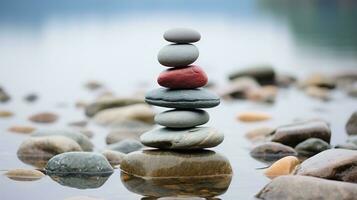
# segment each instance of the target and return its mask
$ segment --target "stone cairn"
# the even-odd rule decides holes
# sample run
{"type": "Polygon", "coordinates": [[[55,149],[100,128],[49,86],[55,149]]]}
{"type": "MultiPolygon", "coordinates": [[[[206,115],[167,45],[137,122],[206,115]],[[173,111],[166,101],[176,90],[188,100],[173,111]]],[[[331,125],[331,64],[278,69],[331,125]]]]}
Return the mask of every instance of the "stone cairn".
{"type": "Polygon", "coordinates": [[[158,61],[163,65],[170,68],[160,74],[157,81],[160,86],[165,87],[150,91],[146,94],[145,101],[149,104],[162,107],[173,108],[155,116],[155,122],[160,125],[165,126],[162,128],[154,129],[143,134],[140,139],[143,144],[147,146],[161,149],[180,150],[193,150],[214,147],[220,144],[224,140],[224,135],[215,129],[210,127],[205,127],[199,126],[209,122],[209,114],[200,108],[211,108],[219,105],[220,101],[219,97],[215,94],[205,89],[201,88],[206,85],[208,80],[204,71],[198,65],[192,65],[197,59],[199,55],[198,49],[195,45],[191,44],[200,40],[201,36],[197,31],[184,28],[169,29],[164,34],[164,39],[173,43],[165,46],[161,49],[158,55],[158,61]]]}

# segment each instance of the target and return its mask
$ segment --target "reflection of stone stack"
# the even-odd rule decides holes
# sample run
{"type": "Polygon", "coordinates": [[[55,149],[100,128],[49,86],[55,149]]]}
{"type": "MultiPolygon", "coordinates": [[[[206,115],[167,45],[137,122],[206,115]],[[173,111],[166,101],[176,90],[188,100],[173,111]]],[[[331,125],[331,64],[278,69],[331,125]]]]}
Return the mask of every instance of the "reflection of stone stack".
{"type": "Polygon", "coordinates": [[[209,91],[200,88],[207,84],[207,77],[204,71],[199,67],[195,65],[189,65],[195,62],[199,55],[197,47],[191,44],[200,40],[200,34],[193,30],[180,28],[168,30],[163,36],[167,41],[175,43],[163,47],[158,54],[158,59],[161,64],[171,68],[162,72],[158,79],[158,84],[166,88],[155,89],[147,94],[145,99],[148,104],[175,109],[169,110],[156,115],[155,122],[166,127],[157,129],[144,133],[141,137],[141,141],[144,145],[161,149],[178,149],[182,150],[207,148],[216,146],[223,141],[224,136],[213,128],[205,127],[195,127],[207,123],[209,119],[208,113],[200,108],[209,108],[217,106],[220,102],[219,97],[209,91]]]}

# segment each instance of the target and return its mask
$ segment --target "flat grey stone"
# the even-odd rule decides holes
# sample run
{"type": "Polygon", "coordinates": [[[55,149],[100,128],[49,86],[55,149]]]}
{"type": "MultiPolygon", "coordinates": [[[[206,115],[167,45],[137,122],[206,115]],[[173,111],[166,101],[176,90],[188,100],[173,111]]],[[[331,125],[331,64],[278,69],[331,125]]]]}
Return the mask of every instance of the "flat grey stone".
{"type": "Polygon", "coordinates": [[[142,143],[147,146],[152,147],[163,149],[200,149],[213,147],[218,145],[224,140],[224,135],[215,129],[208,127],[195,127],[197,128],[183,129],[161,128],[152,130],[143,134],[140,138],[142,143]]]}
{"type": "Polygon", "coordinates": [[[219,97],[215,94],[205,89],[200,89],[178,90],[174,90],[161,88],[150,91],[146,94],[145,101],[149,104],[163,107],[176,108],[186,109],[201,108],[210,108],[219,105],[220,101],[219,97]]]}
{"type": "Polygon", "coordinates": [[[203,110],[193,109],[195,110],[184,110],[174,109],[176,110],[171,110],[160,113],[155,116],[155,121],[157,124],[171,128],[189,128],[205,124],[209,121],[209,116],[207,112],[203,110]]]}
{"type": "Polygon", "coordinates": [[[310,138],[298,144],[295,148],[295,149],[301,157],[302,156],[310,157],[319,153],[326,150],[331,148],[330,144],[329,144],[323,140],[322,140],[318,138],[310,138]]]}
{"type": "Polygon", "coordinates": [[[162,48],[159,52],[158,55],[158,59],[159,63],[165,66],[170,67],[184,67],[196,61],[199,55],[199,52],[197,47],[191,44],[170,44],[172,45],[167,45],[162,48]]]}
{"type": "Polygon", "coordinates": [[[63,153],[55,156],[49,160],[45,168],[48,175],[53,175],[64,176],[72,174],[86,174],[90,175],[101,174],[109,174],[113,173],[113,169],[110,164],[102,154],[90,152],[66,152],[68,153],[63,153]]]}
{"type": "Polygon", "coordinates": [[[186,28],[172,28],[174,29],[167,30],[164,34],[164,39],[170,42],[179,43],[193,43],[199,41],[201,37],[200,33],[192,29],[186,28]]]}

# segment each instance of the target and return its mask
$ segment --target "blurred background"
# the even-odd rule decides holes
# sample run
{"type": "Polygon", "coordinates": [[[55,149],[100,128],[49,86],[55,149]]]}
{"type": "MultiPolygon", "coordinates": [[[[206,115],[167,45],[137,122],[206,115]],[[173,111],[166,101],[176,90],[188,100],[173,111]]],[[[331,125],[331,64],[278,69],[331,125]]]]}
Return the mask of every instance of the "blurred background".
{"type": "MultiPolygon", "coordinates": [[[[157,62],[157,53],[167,43],[162,36],[167,29],[178,27],[193,28],[201,33],[201,40],[196,44],[201,54],[195,63],[205,70],[211,83],[221,86],[229,83],[228,76],[231,72],[256,64],[272,65],[278,73],[289,74],[301,79],[314,72],[333,74],[357,69],[357,1],[351,0],[173,0],[0,0],[0,87],[4,88],[11,96],[11,101],[1,104],[0,108],[16,112],[16,117],[0,120],[0,127],[4,134],[0,139],[0,165],[2,169],[28,167],[16,158],[17,148],[26,137],[6,132],[10,125],[35,124],[28,120],[28,116],[40,111],[49,111],[57,113],[61,118],[54,126],[66,126],[69,122],[85,118],[83,110],[74,107],[75,101],[84,100],[88,103],[101,95],[84,89],[83,85],[92,79],[106,85],[105,90],[120,97],[158,87],[156,80],[159,73],[165,69],[157,62]],[[32,105],[23,101],[23,97],[30,93],[38,94],[39,100],[32,105]]],[[[334,92],[333,101],[326,102],[310,98],[295,89],[289,90],[281,89],[275,104],[258,104],[244,101],[224,102],[218,108],[209,110],[211,117],[209,124],[223,131],[227,139],[216,150],[223,153],[231,162],[234,173],[232,184],[222,199],[249,199],[269,181],[257,169],[265,166],[249,157],[249,149],[252,145],[245,140],[243,134],[254,125],[236,122],[237,112],[255,110],[267,112],[272,116],[272,120],[258,124],[274,127],[286,124],[298,119],[322,118],[331,123],[333,145],[346,140],[345,125],[356,105],[356,100],[348,97],[340,91],[334,92]]],[[[140,199],[138,195],[132,194],[120,183],[119,174],[114,174],[101,189],[83,191],[61,187],[48,178],[25,186],[0,177],[1,193],[9,199],[43,199],[43,191],[47,191],[50,199],[62,199],[71,195],[92,195],[109,199],[140,199]]],[[[109,131],[90,125],[96,134],[92,139],[97,151],[105,146],[104,136],[109,131]]],[[[49,127],[53,126],[36,124],[36,128],[49,127]]]]}
{"type": "Polygon", "coordinates": [[[157,53],[162,46],[168,43],[161,38],[164,31],[173,27],[191,27],[202,33],[202,39],[198,44],[200,56],[196,63],[204,67],[212,80],[225,80],[227,73],[240,67],[252,64],[263,63],[271,64],[276,68],[300,74],[307,70],[330,71],[334,68],[352,68],[357,66],[357,2],[352,0],[304,0],[298,1],[276,0],[243,0],[239,1],[229,0],[175,0],[171,1],[159,0],[104,0],[64,0],[60,1],[50,0],[15,0],[7,1],[1,0],[0,5],[0,82],[11,90],[24,92],[30,89],[40,91],[57,90],[55,98],[66,99],[64,95],[72,95],[79,83],[91,79],[98,79],[112,86],[117,92],[124,93],[139,84],[155,84],[155,77],[163,69],[156,60],[157,53]],[[63,89],[67,90],[66,94],[62,93],[63,89]]]}

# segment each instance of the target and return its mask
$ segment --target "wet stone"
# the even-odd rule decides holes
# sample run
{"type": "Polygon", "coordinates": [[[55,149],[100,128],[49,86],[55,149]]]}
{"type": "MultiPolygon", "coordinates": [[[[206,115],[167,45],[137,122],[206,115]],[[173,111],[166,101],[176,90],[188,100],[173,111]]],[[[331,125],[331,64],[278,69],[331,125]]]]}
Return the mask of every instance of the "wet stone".
{"type": "Polygon", "coordinates": [[[43,173],[37,170],[33,169],[10,169],[12,170],[8,170],[5,174],[7,177],[13,180],[20,181],[33,181],[38,180],[45,176],[43,173]]]}
{"type": "Polygon", "coordinates": [[[26,95],[24,98],[24,100],[31,103],[37,101],[38,99],[38,95],[34,93],[33,93],[26,95]]]}
{"type": "Polygon", "coordinates": [[[80,132],[75,130],[69,129],[40,129],[31,134],[32,137],[52,136],[63,136],[71,139],[78,143],[83,151],[92,151],[94,146],[87,136],[84,135],[80,132]]]}
{"type": "Polygon", "coordinates": [[[232,169],[228,160],[223,156],[215,152],[206,150],[200,151],[191,151],[180,152],[157,150],[147,150],[140,152],[135,152],[127,155],[122,162],[120,166],[121,170],[121,179],[126,188],[131,191],[138,194],[149,197],[168,197],[177,196],[200,197],[211,197],[223,194],[227,189],[231,181],[232,175],[232,169]]]}
{"type": "Polygon", "coordinates": [[[332,148],[331,147],[328,143],[323,140],[316,138],[310,138],[298,144],[295,148],[299,155],[300,156],[310,157],[328,149],[332,148]]]}
{"type": "Polygon", "coordinates": [[[65,152],[78,151],[82,151],[82,150],[78,143],[71,139],[63,136],[46,136],[42,137],[31,137],[25,140],[20,146],[17,152],[17,156],[22,162],[41,168],[45,166],[48,160],[54,156],[65,152]]]}
{"type": "Polygon", "coordinates": [[[288,176],[281,176],[274,179],[259,192],[255,197],[259,199],[271,200],[280,199],[289,200],[308,199],[313,200],[317,199],[332,200],[340,199],[338,200],[350,200],[354,199],[357,195],[357,185],[355,184],[336,181],[327,180],[313,177],[303,176],[288,176]]]}
{"type": "Polygon", "coordinates": [[[299,175],[319,177],[320,178],[336,180],[357,183],[357,151],[353,150],[339,149],[331,149],[322,152],[306,160],[296,169],[295,174],[299,175]]]}
{"type": "Polygon", "coordinates": [[[128,153],[142,149],[144,147],[138,140],[132,139],[125,139],[115,143],[111,144],[106,147],[107,149],[116,151],[124,153],[128,153]]]}
{"type": "Polygon", "coordinates": [[[348,135],[357,135],[357,111],[355,111],[350,117],[347,122],[346,125],[346,131],[348,135]]]}
{"type": "Polygon", "coordinates": [[[196,109],[192,110],[184,110],[174,109],[176,110],[171,110],[160,113],[155,116],[155,122],[160,125],[171,128],[188,128],[197,126],[202,125],[208,122],[209,120],[209,116],[207,112],[203,110],[196,109]]]}
{"type": "Polygon", "coordinates": [[[122,107],[135,104],[141,103],[145,103],[144,100],[145,99],[137,98],[128,98],[130,97],[124,98],[119,98],[112,97],[101,100],[99,100],[90,104],[85,107],[85,113],[88,117],[92,117],[93,116],[100,111],[106,109],[118,107],[122,107]]]}
{"type": "Polygon", "coordinates": [[[102,153],[106,158],[111,165],[114,166],[119,165],[121,163],[124,158],[126,154],[118,151],[110,150],[104,150],[102,153]]]}
{"type": "Polygon", "coordinates": [[[235,72],[234,72],[229,75],[229,79],[232,80],[233,80],[240,77],[249,77],[253,78],[259,82],[259,84],[264,85],[274,85],[275,83],[275,77],[276,77],[274,69],[271,66],[267,65],[260,65],[256,66],[252,66],[248,68],[244,69],[240,69],[235,72]]]}
{"type": "Polygon", "coordinates": [[[152,124],[154,121],[154,116],[155,114],[153,110],[149,105],[143,104],[137,104],[135,105],[131,105],[123,107],[107,109],[99,112],[93,117],[94,122],[95,122],[100,125],[107,126],[114,126],[118,124],[120,124],[126,121],[137,121],[152,124]]]}
{"type": "Polygon", "coordinates": [[[265,121],[271,119],[271,116],[268,114],[260,112],[243,112],[238,114],[237,119],[243,122],[252,122],[265,121]]]}
{"type": "Polygon", "coordinates": [[[40,113],[30,116],[29,119],[30,121],[38,123],[52,123],[57,121],[58,117],[59,116],[53,113],[45,112],[42,113],[40,113]]]}
{"type": "MultiPolygon", "coordinates": [[[[66,175],[66,176],[50,174],[50,178],[61,185],[64,186],[72,188],[81,189],[92,189],[99,188],[104,185],[105,182],[107,181],[111,174],[92,175],[90,174],[74,174],[66,175]]],[[[85,199],[81,199],[83,200],[87,200],[86,197],[85,199]]]]}
{"type": "Polygon", "coordinates": [[[266,176],[272,179],[276,177],[284,175],[288,175],[292,173],[297,165],[299,164],[299,161],[297,157],[291,156],[287,156],[283,158],[282,158],[275,162],[264,172],[265,176],[266,176]]]}
{"type": "Polygon", "coordinates": [[[215,94],[205,89],[199,89],[177,90],[173,90],[160,88],[151,91],[146,94],[145,101],[149,104],[163,107],[176,108],[185,109],[206,108],[210,108],[219,105],[220,101],[219,97],[215,94]]]}
{"type": "Polygon", "coordinates": [[[330,143],[331,135],[331,131],[327,123],[323,121],[317,120],[312,120],[314,121],[300,122],[296,123],[279,127],[277,129],[273,135],[272,140],[274,142],[276,142],[284,144],[293,147],[305,140],[311,138],[319,138],[327,142],[328,143],[330,143]]]}
{"type": "Polygon", "coordinates": [[[5,110],[0,110],[0,118],[8,118],[13,116],[15,114],[13,112],[5,110]]]}
{"type": "Polygon", "coordinates": [[[196,128],[182,129],[162,128],[154,129],[141,135],[140,139],[143,144],[147,146],[152,147],[163,149],[200,149],[214,147],[220,144],[224,140],[224,135],[215,129],[208,127],[194,127],[196,128]]]}
{"type": "Polygon", "coordinates": [[[27,134],[31,133],[36,130],[36,128],[29,126],[13,126],[8,129],[9,132],[18,133],[27,134]]]}
{"type": "Polygon", "coordinates": [[[50,159],[47,164],[45,168],[47,174],[50,175],[60,176],[75,175],[101,175],[105,176],[106,175],[110,175],[113,173],[113,169],[109,163],[103,155],[98,153],[88,152],[66,152],[68,153],[63,153],[55,156],[50,159]]]}
{"type": "Polygon", "coordinates": [[[288,146],[278,143],[272,142],[268,142],[266,143],[257,145],[250,151],[250,155],[258,160],[265,162],[268,162],[275,161],[287,156],[297,156],[297,152],[292,148],[288,146]]]}

